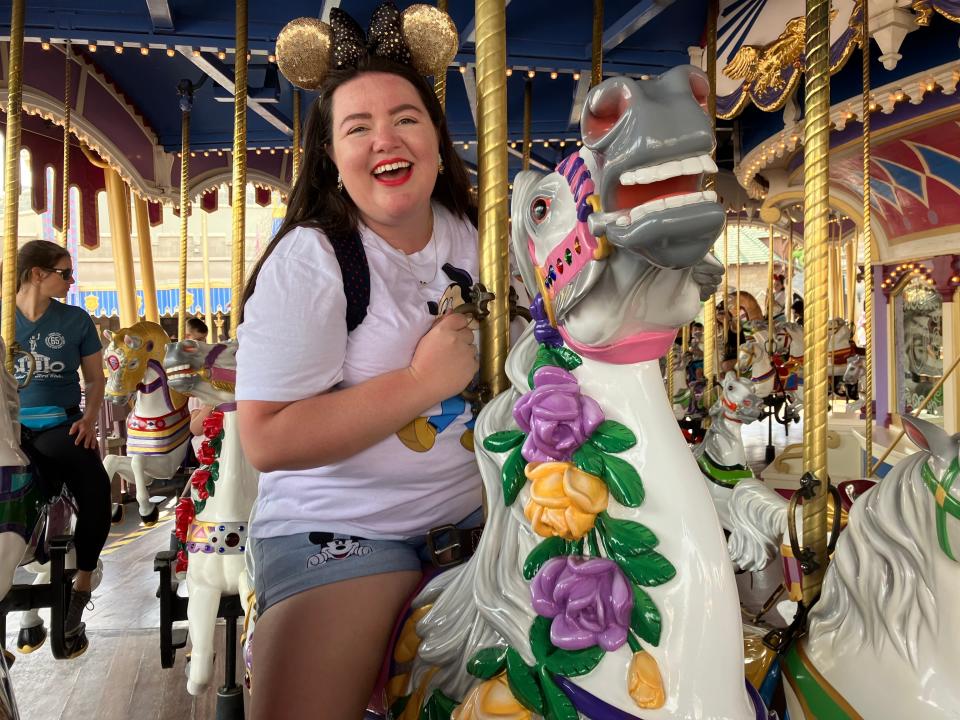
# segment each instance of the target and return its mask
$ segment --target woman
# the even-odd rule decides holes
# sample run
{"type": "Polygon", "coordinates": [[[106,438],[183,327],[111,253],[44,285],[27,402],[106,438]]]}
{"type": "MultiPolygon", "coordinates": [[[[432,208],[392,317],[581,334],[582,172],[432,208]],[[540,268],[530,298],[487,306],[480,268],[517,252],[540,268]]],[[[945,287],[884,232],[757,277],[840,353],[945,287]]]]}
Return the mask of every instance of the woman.
{"type": "Polygon", "coordinates": [[[248,282],[239,337],[237,393],[241,439],[250,462],[262,472],[251,543],[256,569],[258,616],[254,652],[253,718],[358,718],[364,714],[396,617],[420,580],[426,532],[444,524],[479,525],[482,485],[473,453],[470,408],[451,419],[450,407],[464,407],[458,397],[479,368],[473,332],[463,314],[435,315],[460,293],[467,275],[477,278],[476,232],[467,218],[470,202],[467,175],[454,150],[432,88],[409,66],[370,55],[355,67],[330,71],[307,123],[303,168],[291,196],[286,221],[248,282]],[[364,321],[347,334],[345,286],[358,281],[355,271],[341,273],[336,251],[352,231],[358,231],[369,272],[370,294],[364,321]]]}
{"type": "MultiPolygon", "coordinates": [[[[17,260],[16,341],[33,355],[36,365],[30,384],[20,392],[21,416],[25,449],[45,485],[55,490],[65,484],[74,498],[77,514],[74,539],[78,565],[64,626],[69,657],[76,657],[88,647],[81,615],[91,598],[91,578],[110,528],[110,483],[99,456],[96,423],[104,396],[105,381],[101,345],[94,323],[84,309],[64,304],[55,299],[65,297],[73,281],[71,258],[66,249],[50,241],[36,240],[27,243],[20,249],[17,260]],[[80,412],[81,392],[78,369],[83,373],[85,409],[80,412]]],[[[26,359],[17,364],[17,374],[26,374],[26,359]]]]}

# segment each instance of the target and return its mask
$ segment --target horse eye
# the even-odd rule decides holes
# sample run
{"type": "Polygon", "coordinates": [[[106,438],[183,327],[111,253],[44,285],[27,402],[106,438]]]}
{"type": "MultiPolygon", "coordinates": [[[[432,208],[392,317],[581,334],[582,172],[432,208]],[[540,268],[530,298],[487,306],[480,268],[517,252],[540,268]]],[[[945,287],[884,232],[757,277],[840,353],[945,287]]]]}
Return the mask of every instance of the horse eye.
{"type": "Polygon", "coordinates": [[[536,197],[531,205],[531,215],[535,223],[540,224],[546,219],[550,206],[550,199],[545,197],[536,197]]]}

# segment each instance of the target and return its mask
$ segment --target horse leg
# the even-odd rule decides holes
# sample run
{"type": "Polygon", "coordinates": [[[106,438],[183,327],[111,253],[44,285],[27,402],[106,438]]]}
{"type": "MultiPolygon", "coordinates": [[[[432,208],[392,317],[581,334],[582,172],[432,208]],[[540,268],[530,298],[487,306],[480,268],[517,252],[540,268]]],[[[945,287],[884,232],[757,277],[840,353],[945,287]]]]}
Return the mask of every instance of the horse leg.
{"type": "Polygon", "coordinates": [[[26,543],[18,533],[10,532],[0,533],[0,601],[4,598],[12,586],[15,572],[26,548],[26,543]]]}
{"type": "MultiPolygon", "coordinates": [[[[33,608],[20,613],[20,628],[17,639],[17,649],[24,654],[31,653],[43,645],[47,636],[47,631],[38,609],[33,608]]],[[[50,563],[40,565],[32,562],[26,569],[36,574],[32,585],[42,585],[50,583],[50,563]]]]}
{"type": "Polygon", "coordinates": [[[159,513],[157,506],[150,501],[150,496],[147,488],[152,480],[148,476],[145,467],[147,456],[136,455],[131,458],[131,467],[136,486],[136,496],[138,504],[138,510],[144,525],[148,527],[156,524],[159,513]]]}
{"type": "MultiPolygon", "coordinates": [[[[195,696],[201,694],[211,682],[214,668],[214,631],[221,594],[220,589],[207,585],[201,585],[190,582],[190,574],[188,570],[188,584],[190,595],[188,606],[189,633],[192,647],[191,651],[187,689],[190,694],[195,696]]],[[[194,557],[190,562],[196,562],[198,558],[194,557]]]]}

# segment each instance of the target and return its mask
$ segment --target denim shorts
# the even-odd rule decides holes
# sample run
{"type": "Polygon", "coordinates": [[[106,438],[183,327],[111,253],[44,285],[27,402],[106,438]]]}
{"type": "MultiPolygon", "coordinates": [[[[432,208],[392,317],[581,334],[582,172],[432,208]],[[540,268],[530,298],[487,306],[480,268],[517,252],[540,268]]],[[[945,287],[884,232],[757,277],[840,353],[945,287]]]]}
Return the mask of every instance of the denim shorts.
{"type": "MultiPolygon", "coordinates": [[[[258,614],[262,615],[270,607],[298,593],[331,583],[378,574],[411,570],[419,571],[430,562],[425,534],[404,540],[370,540],[335,535],[331,541],[328,537],[320,538],[321,533],[300,533],[286,536],[251,539],[250,546],[255,565],[255,588],[258,614]]],[[[481,525],[483,521],[483,508],[479,508],[457,524],[457,528],[469,528],[481,525]]]]}

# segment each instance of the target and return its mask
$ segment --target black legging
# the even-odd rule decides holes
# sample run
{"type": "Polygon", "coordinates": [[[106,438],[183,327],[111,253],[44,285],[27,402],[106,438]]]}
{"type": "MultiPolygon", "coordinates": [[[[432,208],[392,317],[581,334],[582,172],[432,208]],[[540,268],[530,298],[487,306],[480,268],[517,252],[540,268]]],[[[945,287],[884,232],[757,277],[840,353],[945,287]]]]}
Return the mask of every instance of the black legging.
{"type": "Polygon", "coordinates": [[[70,424],[66,424],[43,431],[33,431],[30,456],[47,486],[64,483],[70,491],[77,506],[77,515],[74,539],[78,571],[92,571],[96,569],[98,558],[108,536],[111,524],[111,509],[110,482],[97,450],[75,445],[76,435],[69,435],[70,424]]]}

